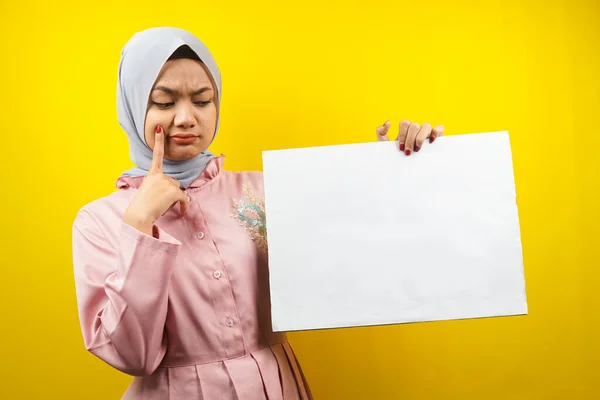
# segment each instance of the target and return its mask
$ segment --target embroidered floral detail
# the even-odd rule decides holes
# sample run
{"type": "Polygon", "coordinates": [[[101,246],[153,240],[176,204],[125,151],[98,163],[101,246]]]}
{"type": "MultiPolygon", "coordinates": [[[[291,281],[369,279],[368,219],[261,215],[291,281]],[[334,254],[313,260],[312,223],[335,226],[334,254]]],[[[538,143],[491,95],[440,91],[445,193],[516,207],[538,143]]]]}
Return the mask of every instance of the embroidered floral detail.
{"type": "Polygon", "coordinates": [[[233,207],[234,211],[233,216],[238,219],[252,240],[257,244],[260,249],[266,253],[268,248],[267,241],[265,209],[265,204],[264,199],[258,196],[248,184],[243,186],[244,192],[243,199],[233,199],[233,207]]]}

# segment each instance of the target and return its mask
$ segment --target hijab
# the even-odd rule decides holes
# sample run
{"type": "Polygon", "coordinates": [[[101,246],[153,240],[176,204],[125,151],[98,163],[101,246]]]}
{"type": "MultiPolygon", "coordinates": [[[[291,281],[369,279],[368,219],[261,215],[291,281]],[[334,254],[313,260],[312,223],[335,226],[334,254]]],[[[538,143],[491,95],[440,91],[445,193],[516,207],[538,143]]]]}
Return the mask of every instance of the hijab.
{"type": "MultiPolygon", "coordinates": [[[[216,87],[217,95],[217,121],[213,141],[219,126],[219,106],[221,98],[221,76],[217,64],[208,49],[200,40],[190,33],[181,29],[168,27],[157,27],[135,33],[122,49],[118,72],[117,100],[118,122],[127,134],[130,147],[130,157],[136,167],[123,172],[122,176],[146,176],[151,165],[153,152],[146,142],[144,133],[146,113],[151,90],[164,64],[179,47],[186,45],[193,50],[208,70],[216,87]]],[[[195,157],[184,161],[163,160],[163,174],[176,178],[185,189],[201,174],[207,165],[215,156],[206,149],[195,157]]]]}

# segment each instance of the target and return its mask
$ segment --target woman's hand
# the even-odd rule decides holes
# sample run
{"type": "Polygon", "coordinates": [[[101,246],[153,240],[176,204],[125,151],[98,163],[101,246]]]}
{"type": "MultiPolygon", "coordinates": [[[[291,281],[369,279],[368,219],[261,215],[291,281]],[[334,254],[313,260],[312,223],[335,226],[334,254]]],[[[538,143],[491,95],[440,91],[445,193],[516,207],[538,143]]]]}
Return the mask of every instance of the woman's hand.
{"type": "Polygon", "coordinates": [[[164,155],[164,131],[159,125],[156,129],[155,142],[153,152],[153,158],[151,167],[141,186],[133,198],[123,217],[123,222],[153,237],[154,225],[158,219],[168,211],[175,203],[179,202],[181,206],[181,215],[185,215],[188,205],[188,201],[182,187],[177,180],[162,173],[162,167],[164,155]]]}
{"type": "MultiPolygon", "coordinates": [[[[399,146],[399,150],[403,152],[408,156],[414,151],[417,152],[421,149],[426,139],[431,143],[444,134],[444,127],[440,125],[433,128],[428,122],[421,125],[414,122],[403,120],[400,124],[399,129],[399,133],[397,138],[399,146]]],[[[388,121],[376,129],[377,137],[378,141],[389,141],[387,134],[390,127],[390,121],[388,121]]]]}

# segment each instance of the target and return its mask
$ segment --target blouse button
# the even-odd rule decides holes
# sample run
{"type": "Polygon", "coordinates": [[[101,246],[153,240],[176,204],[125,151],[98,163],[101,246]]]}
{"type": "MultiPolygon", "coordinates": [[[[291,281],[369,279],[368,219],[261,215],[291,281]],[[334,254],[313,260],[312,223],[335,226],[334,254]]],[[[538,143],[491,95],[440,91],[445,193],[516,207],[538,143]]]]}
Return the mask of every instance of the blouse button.
{"type": "Polygon", "coordinates": [[[198,232],[196,235],[198,239],[202,240],[203,239],[205,235],[204,232],[198,232]]]}
{"type": "Polygon", "coordinates": [[[219,279],[221,276],[221,272],[219,271],[215,271],[213,272],[213,276],[215,279],[219,279]]]}
{"type": "Polygon", "coordinates": [[[232,327],[233,325],[233,320],[231,318],[227,318],[226,323],[226,324],[228,327],[232,327]]]}

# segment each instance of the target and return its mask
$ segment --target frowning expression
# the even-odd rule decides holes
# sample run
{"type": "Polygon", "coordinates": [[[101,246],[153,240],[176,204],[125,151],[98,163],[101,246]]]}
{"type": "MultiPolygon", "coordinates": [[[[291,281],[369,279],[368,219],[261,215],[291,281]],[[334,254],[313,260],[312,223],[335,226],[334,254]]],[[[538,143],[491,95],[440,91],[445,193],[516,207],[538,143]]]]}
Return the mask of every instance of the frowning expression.
{"type": "Polygon", "coordinates": [[[144,128],[146,142],[150,148],[154,149],[155,133],[158,126],[162,126],[165,136],[165,145],[164,152],[165,158],[174,161],[183,161],[193,158],[206,149],[212,141],[215,132],[217,117],[217,97],[212,80],[205,66],[199,61],[188,59],[176,59],[165,63],[150,93],[144,128]]]}

